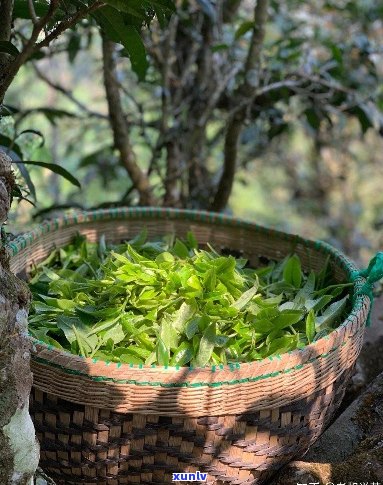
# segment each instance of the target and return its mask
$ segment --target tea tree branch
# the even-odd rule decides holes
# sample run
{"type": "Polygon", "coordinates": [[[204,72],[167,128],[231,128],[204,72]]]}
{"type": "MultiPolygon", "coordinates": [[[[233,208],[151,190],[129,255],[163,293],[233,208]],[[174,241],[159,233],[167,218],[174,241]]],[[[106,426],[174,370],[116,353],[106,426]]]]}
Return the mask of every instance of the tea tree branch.
{"type": "Polygon", "coordinates": [[[265,32],[265,27],[267,20],[267,16],[268,0],[258,0],[254,12],[254,24],[251,41],[249,47],[244,69],[244,80],[237,90],[236,97],[241,108],[230,115],[226,131],[224,150],[224,165],[213,202],[210,208],[214,211],[222,211],[227,205],[232,188],[236,169],[238,146],[240,136],[243,124],[247,116],[247,107],[251,105],[251,100],[254,95],[259,82],[259,67],[265,32]]]}
{"type": "Polygon", "coordinates": [[[116,74],[116,64],[114,56],[115,52],[115,44],[103,35],[102,38],[103,70],[104,82],[109,112],[109,116],[114,138],[115,145],[120,154],[121,163],[126,169],[139,195],[141,205],[154,205],[154,199],[148,178],[138,165],[135,156],[130,140],[130,134],[129,129],[122,106],[121,98],[116,74]]]}
{"type": "MultiPolygon", "coordinates": [[[[5,76],[2,79],[0,76],[0,103],[2,102],[5,94],[22,65],[36,52],[40,50],[42,47],[46,47],[62,33],[67,29],[73,26],[80,20],[90,13],[104,5],[101,1],[97,1],[89,6],[79,9],[75,14],[59,23],[42,41],[37,42],[40,35],[48,24],[53,18],[60,5],[61,0],[51,0],[47,13],[39,19],[35,15],[33,9],[32,12],[33,29],[30,37],[19,54],[11,61],[7,67],[5,76]]],[[[12,0],[3,0],[5,13],[8,14],[10,5],[13,10],[13,3],[8,3],[12,0]]],[[[7,23],[9,16],[1,22],[4,23],[6,35],[8,33],[8,38],[3,40],[9,40],[10,31],[7,27],[7,23]]],[[[32,0],[29,3],[30,8],[33,7],[32,0]]],[[[0,5],[3,7],[3,3],[0,5]]]]}
{"type": "Polygon", "coordinates": [[[47,47],[50,43],[61,35],[64,31],[73,26],[89,14],[105,5],[102,1],[97,1],[87,7],[82,8],[75,13],[74,15],[63,21],[59,23],[57,27],[40,42],[36,46],[35,50],[39,50],[43,47],[47,47]]]}

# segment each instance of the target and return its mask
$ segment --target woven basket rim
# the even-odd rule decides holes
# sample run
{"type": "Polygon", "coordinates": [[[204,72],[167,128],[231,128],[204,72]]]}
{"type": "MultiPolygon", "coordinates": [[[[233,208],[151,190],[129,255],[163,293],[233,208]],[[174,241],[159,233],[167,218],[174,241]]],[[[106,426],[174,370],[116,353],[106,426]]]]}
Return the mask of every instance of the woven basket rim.
{"type": "MultiPolygon", "coordinates": [[[[301,366],[310,365],[317,359],[325,358],[344,344],[343,339],[346,328],[351,326],[363,308],[368,310],[371,302],[367,296],[361,295],[356,297],[351,310],[342,323],[328,335],[300,349],[250,362],[224,365],[212,365],[198,368],[154,365],[149,366],[106,362],[101,360],[81,357],[55,348],[51,345],[29,336],[34,348],[39,350],[38,362],[58,368],[66,373],[83,375],[92,379],[145,386],[151,385],[165,386],[163,382],[156,382],[155,375],[171,374],[174,378],[167,385],[171,387],[216,387],[272,377],[280,373],[286,373],[301,367],[288,368],[288,363],[291,359],[296,361],[295,356],[300,356],[301,366]],[[259,374],[265,362],[269,363],[276,360],[279,370],[267,375],[259,374]],[[121,378],[126,369],[137,372],[145,380],[135,379],[119,379],[118,375],[121,371],[121,378]],[[231,371],[234,379],[222,381],[219,377],[220,371],[231,371]],[[180,380],[177,376],[187,373],[188,381],[180,380]],[[80,369],[92,369],[96,372],[87,373],[80,369]],[[315,352],[327,346],[326,352],[315,352]],[[149,373],[153,379],[145,379],[149,373]],[[331,346],[331,342],[337,343],[331,346]]],[[[123,220],[142,218],[165,219],[178,219],[232,227],[242,227],[269,234],[282,239],[294,241],[325,255],[330,255],[335,263],[343,269],[350,281],[351,274],[358,270],[355,264],[340,251],[323,241],[306,239],[300,236],[263,226],[247,220],[227,215],[204,211],[149,207],[131,207],[127,208],[105,209],[93,211],[82,211],[43,222],[31,231],[21,235],[7,244],[7,250],[11,258],[19,253],[45,234],[69,227],[91,222],[105,221],[114,219],[123,220]]],[[[356,288],[363,284],[365,279],[361,277],[355,281],[356,288]]]]}

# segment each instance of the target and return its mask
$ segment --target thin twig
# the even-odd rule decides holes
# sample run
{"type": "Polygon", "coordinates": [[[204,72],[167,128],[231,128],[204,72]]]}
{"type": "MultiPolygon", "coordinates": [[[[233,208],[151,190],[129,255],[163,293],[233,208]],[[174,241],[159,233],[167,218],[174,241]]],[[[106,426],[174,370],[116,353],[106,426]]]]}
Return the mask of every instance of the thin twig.
{"type": "Polygon", "coordinates": [[[38,22],[38,18],[36,14],[36,12],[34,6],[34,1],[32,0],[28,0],[28,7],[32,21],[32,22],[35,26],[38,22]]]}
{"type": "Polygon", "coordinates": [[[85,104],[80,101],[69,91],[59,84],[52,81],[37,67],[36,63],[32,63],[33,67],[38,77],[53,89],[61,93],[76,105],[77,107],[90,116],[101,119],[109,120],[108,116],[98,112],[89,109],[85,104]]]}

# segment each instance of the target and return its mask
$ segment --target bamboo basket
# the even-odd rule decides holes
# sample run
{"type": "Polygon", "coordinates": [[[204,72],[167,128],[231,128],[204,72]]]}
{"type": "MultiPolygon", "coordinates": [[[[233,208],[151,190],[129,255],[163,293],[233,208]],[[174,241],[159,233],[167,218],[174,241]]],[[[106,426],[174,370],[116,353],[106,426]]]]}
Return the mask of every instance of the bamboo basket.
{"type": "MultiPolygon", "coordinates": [[[[166,484],[172,482],[173,473],[205,472],[208,484],[261,484],[282,466],[295,457],[301,457],[323,430],[340,404],[362,344],[364,328],[370,306],[369,297],[363,295],[356,297],[352,311],[340,326],[328,336],[302,349],[254,362],[192,369],[186,368],[108,363],[64,353],[33,338],[32,367],[34,382],[30,408],[41,447],[41,468],[59,484],[166,484]]],[[[350,260],[329,245],[261,227],[257,225],[219,214],[158,208],[126,208],[91,212],[46,222],[9,244],[12,270],[17,274],[27,274],[33,264],[43,260],[53,248],[68,244],[77,232],[96,242],[102,234],[109,242],[116,242],[133,237],[146,226],[149,237],[173,232],[182,238],[191,229],[201,244],[209,242],[217,249],[230,250],[247,258],[255,268],[267,259],[279,260],[291,252],[298,253],[304,268],[320,269],[328,257],[334,277],[338,282],[349,281],[356,268],[350,260]]],[[[365,280],[361,277],[356,284],[357,289],[365,280]]]]}

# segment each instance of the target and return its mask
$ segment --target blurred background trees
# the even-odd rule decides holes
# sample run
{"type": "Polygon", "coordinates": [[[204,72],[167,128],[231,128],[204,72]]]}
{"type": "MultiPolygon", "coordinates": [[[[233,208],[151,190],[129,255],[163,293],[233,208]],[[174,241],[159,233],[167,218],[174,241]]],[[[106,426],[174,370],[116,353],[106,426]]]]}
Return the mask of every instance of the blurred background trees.
{"type": "MultiPolygon", "coordinates": [[[[11,222],[15,230],[60,210],[144,204],[225,211],[311,237],[325,238],[356,258],[366,258],[382,244],[380,229],[383,223],[382,154],[383,114],[382,61],[383,7],[370,0],[297,1],[205,0],[176,1],[173,16],[171,2],[161,0],[149,2],[110,0],[82,16],[77,13],[97,3],[61,2],[45,35],[45,39],[63,22],[71,24],[52,42],[36,39],[41,45],[26,60],[6,93],[0,124],[0,145],[7,147],[14,159],[59,164],[81,183],[81,190],[66,172],[66,179],[39,166],[18,164],[20,181],[24,184],[22,195],[36,204],[36,208],[22,199],[11,222]]],[[[27,0],[15,0],[14,21],[10,42],[21,52],[31,34],[31,13],[27,0]]],[[[46,15],[47,3],[33,1],[37,15],[46,15]]]]}

